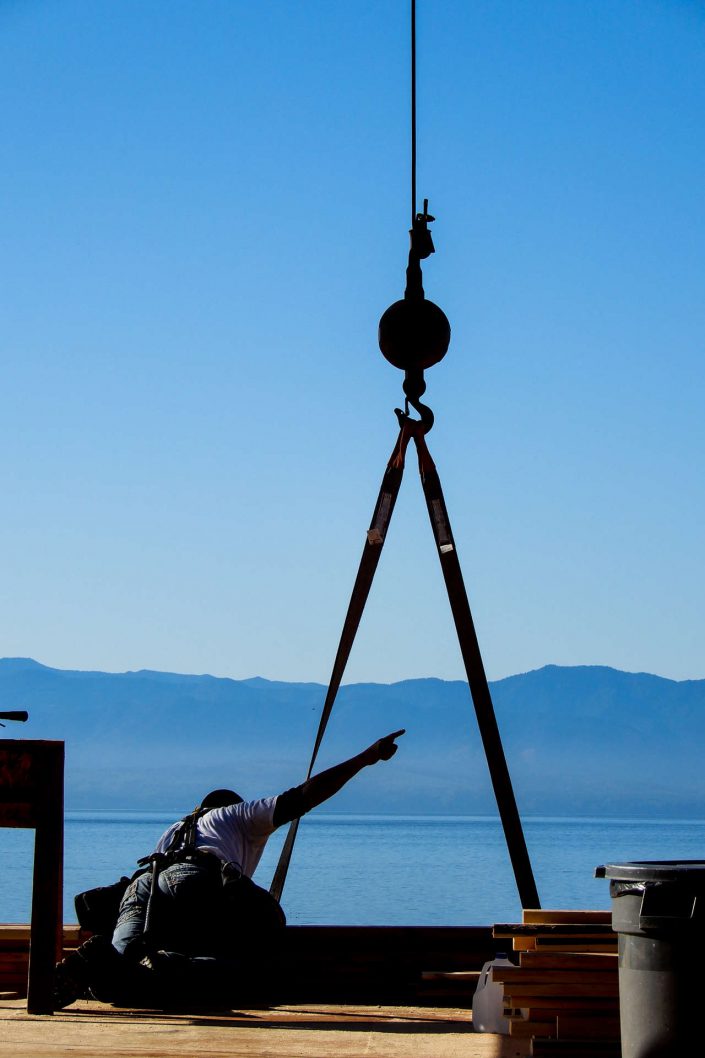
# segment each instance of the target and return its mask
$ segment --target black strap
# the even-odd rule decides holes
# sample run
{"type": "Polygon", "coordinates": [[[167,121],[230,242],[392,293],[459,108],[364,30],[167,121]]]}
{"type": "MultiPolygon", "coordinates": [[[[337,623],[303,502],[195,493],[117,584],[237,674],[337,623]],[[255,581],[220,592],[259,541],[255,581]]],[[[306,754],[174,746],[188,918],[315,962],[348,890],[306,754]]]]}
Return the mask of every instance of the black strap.
{"type": "Polygon", "coordinates": [[[181,834],[181,842],[177,845],[173,840],[170,844],[170,848],[181,853],[193,853],[196,849],[196,828],[198,819],[205,814],[205,810],[202,809],[189,815],[182,821],[184,825],[181,834]]]}
{"type": "Polygon", "coordinates": [[[154,931],[154,923],[156,899],[158,888],[158,880],[164,857],[162,854],[154,854],[151,858],[151,868],[150,889],[147,902],[143,927],[143,944],[150,944],[154,931]]]}
{"type": "Polygon", "coordinates": [[[489,688],[438,473],[428,450],[423,434],[417,433],[414,437],[419,457],[419,467],[423,489],[466,672],[499,812],[521,902],[522,908],[540,908],[540,903],[489,688]]]}
{"type": "MultiPolygon", "coordinates": [[[[403,477],[405,452],[411,437],[411,430],[404,422],[388,463],[374,509],[339,643],[306,778],[310,778],[355,638],[385,541],[387,532],[403,477]]],[[[270,894],[280,901],[287,874],[300,820],[296,818],[291,822],[270,888],[270,894]]]]}
{"type": "Polygon", "coordinates": [[[142,867],[150,866],[157,863],[161,866],[189,856],[194,856],[198,851],[196,847],[197,821],[211,809],[207,808],[201,808],[188,815],[181,820],[170,840],[168,846],[161,852],[155,852],[138,860],[138,864],[142,867]]]}

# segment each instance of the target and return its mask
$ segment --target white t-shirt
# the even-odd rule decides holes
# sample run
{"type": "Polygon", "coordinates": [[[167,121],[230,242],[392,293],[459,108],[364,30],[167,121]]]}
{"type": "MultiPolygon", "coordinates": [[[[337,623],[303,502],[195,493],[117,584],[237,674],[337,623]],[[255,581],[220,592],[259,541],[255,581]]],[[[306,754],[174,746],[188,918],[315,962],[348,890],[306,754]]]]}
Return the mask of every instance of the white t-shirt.
{"type": "MultiPolygon", "coordinates": [[[[273,815],[277,796],[212,809],[199,818],[196,825],[196,847],[201,851],[211,853],[222,861],[235,863],[245,876],[252,877],[261,857],[268,838],[274,830],[273,815]]],[[[163,834],[156,846],[156,852],[165,852],[176,830],[181,825],[179,820],[163,834]]]]}

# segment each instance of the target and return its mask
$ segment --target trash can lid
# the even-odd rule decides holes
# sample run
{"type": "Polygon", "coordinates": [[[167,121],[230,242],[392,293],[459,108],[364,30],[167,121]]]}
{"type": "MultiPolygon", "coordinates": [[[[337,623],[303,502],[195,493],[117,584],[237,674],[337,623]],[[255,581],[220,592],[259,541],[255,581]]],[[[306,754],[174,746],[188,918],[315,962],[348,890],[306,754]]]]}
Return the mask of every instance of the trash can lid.
{"type": "Polygon", "coordinates": [[[595,877],[626,881],[672,881],[687,882],[698,881],[705,884],[705,860],[665,860],[661,861],[638,861],[608,864],[599,866],[595,869],[595,877]]]}

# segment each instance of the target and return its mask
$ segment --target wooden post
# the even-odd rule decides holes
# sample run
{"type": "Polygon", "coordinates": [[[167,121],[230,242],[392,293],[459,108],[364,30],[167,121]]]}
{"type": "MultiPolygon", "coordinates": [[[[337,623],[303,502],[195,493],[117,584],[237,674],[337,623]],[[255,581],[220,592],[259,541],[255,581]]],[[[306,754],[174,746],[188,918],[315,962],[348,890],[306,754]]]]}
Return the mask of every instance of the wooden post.
{"type": "Polygon", "coordinates": [[[27,1010],[33,1014],[51,1014],[55,963],[60,958],[63,924],[63,819],[64,743],[60,741],[4,740],[0,744],[0,826],[34,828],[35,836],[27,1010]]]}

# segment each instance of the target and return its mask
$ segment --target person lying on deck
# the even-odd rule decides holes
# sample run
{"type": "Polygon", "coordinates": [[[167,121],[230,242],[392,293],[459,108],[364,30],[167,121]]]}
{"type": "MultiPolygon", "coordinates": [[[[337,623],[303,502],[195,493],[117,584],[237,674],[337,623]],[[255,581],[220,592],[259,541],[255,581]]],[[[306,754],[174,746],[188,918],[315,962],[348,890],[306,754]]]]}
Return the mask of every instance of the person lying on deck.
{"type": "Polygon", "coordinates": [[[248,802],[232,790],[212,790],[191,815],[169,827],[124,892],[112,935],[95,935],[57,964],[54,1005],[59,1010],[81,997],[134,1006],[167,1006],[190,1001],[226,1003],[264,994],[272,987],[271,965],[275,941],[287,919],[275,898],[251,880],[271,832],[328,800],[365,767],[391,759],[398,749],[396,741],[404,732],[403,728],[382,738],[357,755],[314,776],[301,785],[279,795],[248,802]]]}

